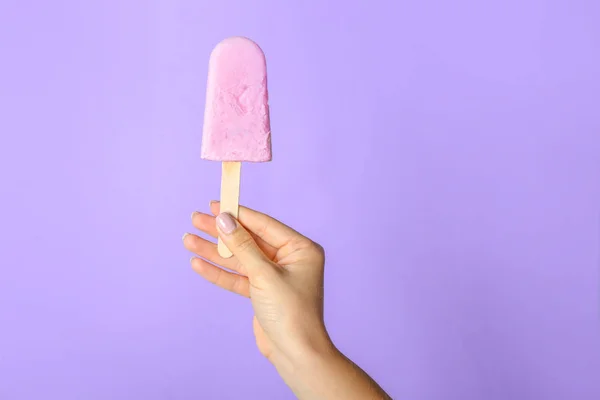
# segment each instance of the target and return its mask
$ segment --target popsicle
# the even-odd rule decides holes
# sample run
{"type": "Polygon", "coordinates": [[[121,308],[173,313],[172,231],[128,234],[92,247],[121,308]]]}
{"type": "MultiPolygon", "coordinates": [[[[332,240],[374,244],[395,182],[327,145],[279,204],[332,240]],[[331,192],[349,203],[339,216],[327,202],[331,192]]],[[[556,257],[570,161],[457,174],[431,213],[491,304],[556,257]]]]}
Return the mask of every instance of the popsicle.
{"type": "MultiPolygon", "coordinates": [[[[271,145],[271,136],[268,99],[266,64],[264,53],[258,45],[249,39],[242,37],[232,37],[224,40],[215,47],[210,56],[201,153],[203,159],[222,162],[221,193],[220,211],[229,213],[237,218],[238,214],[241,162],[266,162],[272,160],[271,145]]],[[[219,239],[218,248],[219,253],[224,259],[232,256],[229,250],[219,239]]]]}

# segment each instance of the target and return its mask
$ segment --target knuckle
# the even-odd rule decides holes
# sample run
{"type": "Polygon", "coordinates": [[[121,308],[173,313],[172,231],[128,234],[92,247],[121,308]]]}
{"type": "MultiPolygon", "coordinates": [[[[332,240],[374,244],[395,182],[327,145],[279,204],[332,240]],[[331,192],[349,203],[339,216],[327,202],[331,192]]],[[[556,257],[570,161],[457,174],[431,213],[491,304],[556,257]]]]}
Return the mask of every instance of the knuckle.
{"type": "Polygon", "coordinates": [[[270,221],[268,218],[256,231],[256,235],[261,238],[264,238],[267,233],[268,229],[269,230],[270,221]]]}
{"type": "Polygon", "coordinates": [[[312,247],[316,254],[317,253],[319,255],[324,257],[325,253],[325,248],[324,250],[323,246],[318,243],[314,242],[312,242],[312,247]]]}
{"type": "Polygon", "coordinates": [[[319,244],[305,237],[301,236],[294,239],[290,242],[291,247],[295,250],[299,250],[304,251],[308,254],[313,256],[320,260],[324,260],[325,255],[325,251],[323,247],[319,244]]]}
{"type": "Polygon", "coordinates": [[[230,291],[234,292],[239,293],[241,294],[243,291],[242,285],[242,281],[241,279],[237,279],[235,280],[234,280],[231,286],[230,291]]]}
{"type": "Polygon", "coordinates": [[[312,245],[313,242],[309,239],[305,237],[301,236],[298,236],[291,240],[290,244],[293,249],[298,250],[302,250],[309,249],[312,245]]]}
{"type": "Polygon", "coordinates": [[[320,244],[313,241],[311,241],[309,246],[311,254],[315,257],[315,260],[320,262],[320,263],[324,262],[325,256],[325,249],[320,244]]]}
{"type": "Polygon", "coordinates": [[[224,273],[223,271],[219,269],[216,276],[212,281],[212,283],[218,286],[223,287],[224,285],[224,273]]]}
{"type": "Polygon", "coordinates": [[[239,252],[244,252],[250,249],[254,244],[255,243],[253,239],[250,235],[246,234],[245,235],[241,235],[237,238],[236,243],[236,247],[239,252]]]}
{"type": "Polygon", "coordinates": [[[247,275],[247,272],[245,266],[241,263],[239,259],[236,259],[235,263],[232,268],[235,271],[243,275],[247,275]]]}

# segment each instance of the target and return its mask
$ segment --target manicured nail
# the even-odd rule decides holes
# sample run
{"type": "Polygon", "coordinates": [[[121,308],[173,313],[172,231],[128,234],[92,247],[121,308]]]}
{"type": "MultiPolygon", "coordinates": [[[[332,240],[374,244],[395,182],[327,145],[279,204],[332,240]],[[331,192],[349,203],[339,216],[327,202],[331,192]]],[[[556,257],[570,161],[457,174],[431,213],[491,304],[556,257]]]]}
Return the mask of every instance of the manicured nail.
{"type": "Polygon", "coordinates": [[[192,256],[189,261],[191,262],[189,263],[193,263],[193,262],[196,257],[192,256]]]}
{"type": "Polygon", "coordinates": [[[237,225],[235,221],[231,215],[227,213],[221,213],[216,217],[217,224],[219,228],[224,234],[228,235],[230,234],[236,229],[237,225]]]}
{"type": "Polygon", "coordinates": [[[185,239],[189,234],[190,233],[184,233],[183,237],[182,238],[183,242],[185,239]]]}
{"type": "Polygon", "coordinates": [[[197,214],[201,214],[199,212],[195,211],[193,213],[192,211],[191,218],[192,220],[197,214]]]}
{"type": "Polygon", "coordinates": [[[209,203],[209,207],[211,207],[214,203],[218,203],[218,201],[216,200],[211,200],[209,203]]]}

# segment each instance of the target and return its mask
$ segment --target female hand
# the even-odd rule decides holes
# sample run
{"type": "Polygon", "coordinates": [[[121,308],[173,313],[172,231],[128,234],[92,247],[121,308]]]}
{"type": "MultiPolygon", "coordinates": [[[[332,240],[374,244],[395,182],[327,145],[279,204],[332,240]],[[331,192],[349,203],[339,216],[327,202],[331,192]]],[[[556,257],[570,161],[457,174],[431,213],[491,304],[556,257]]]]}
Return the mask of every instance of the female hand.
{"type": "Polygon", "coordinates": [[[225,213],[219,215],[219,202],[211,202],[210,208],[212,215],[196,212],[192,214],[192,222],[195,227],[213,237],[220,237],[233,254],[232,258],[226,259],[219,256],[216,244],[193,234],[185,234],[183,238],[185,247],[198,256],[191,259],[192,268],[205,279],[223,288],[251,299],[254,311],[253,328],[259,350],[276,368],[284,380],[300,399],[389,399],[387,395],[370,377],[337,350],[328,336],[323,319],[323,296],[324,252],[322,247],[284,224],[266,215],[244,207],[239,208],[239,221],[225,213]]]}
{"type": "MultiPolygon", "coordinates": [[[[271,217],[244,207],[239,208],[239,223],[226,213],[218,217],[197,212],[191,216],[194,227],[216,238],[220,233],[224,242],[235,256],[226,260],[219,256],[216,244],[190,233],[184,236],[184,246],[202,258],[192,258],[191,263],[194,270],[207,280],[223,288],[251,299],[255,314],[253,325],[257,345],[261,353],[277,366],[311,351],[321,352],[330,351],[331,345],[323,320],[323,291],[324,253],[322,247],[271,217]]],[[[219,202],[211,202],[210,211],[215,215],[219,215],[219,202]]]]}

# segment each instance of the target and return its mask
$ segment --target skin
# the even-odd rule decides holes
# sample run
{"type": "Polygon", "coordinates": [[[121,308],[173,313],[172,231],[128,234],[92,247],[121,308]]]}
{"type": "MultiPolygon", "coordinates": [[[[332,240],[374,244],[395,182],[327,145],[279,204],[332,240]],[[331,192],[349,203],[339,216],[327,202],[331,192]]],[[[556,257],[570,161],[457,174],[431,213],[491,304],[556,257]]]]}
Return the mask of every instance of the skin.
{"type": "Polygon", "coordinates": [[[373,379],[341,353],[334,345],[326,330],[323,317],[323,283],[325,257],[323,248],[294,230],[269,216],[241,206],[238,221],[227,215],[219,215],[219,202],[211,202],[210,208],[211,214],[195,212],[191,215],[194,227],[214,238],[219,236],[235,256],[227,259],[220,257],[215,243],[193,234],[183,235],[184,247],[197,255],[191,259],[192,269],[209,282],[234,293],[250,298],[254,310],[253,329],[258,349],[275,367],[282,378],[300,400],[324,399],[391,399],[373,379]],[[228,220],[231,230],[222,222],[228,220]]]}

